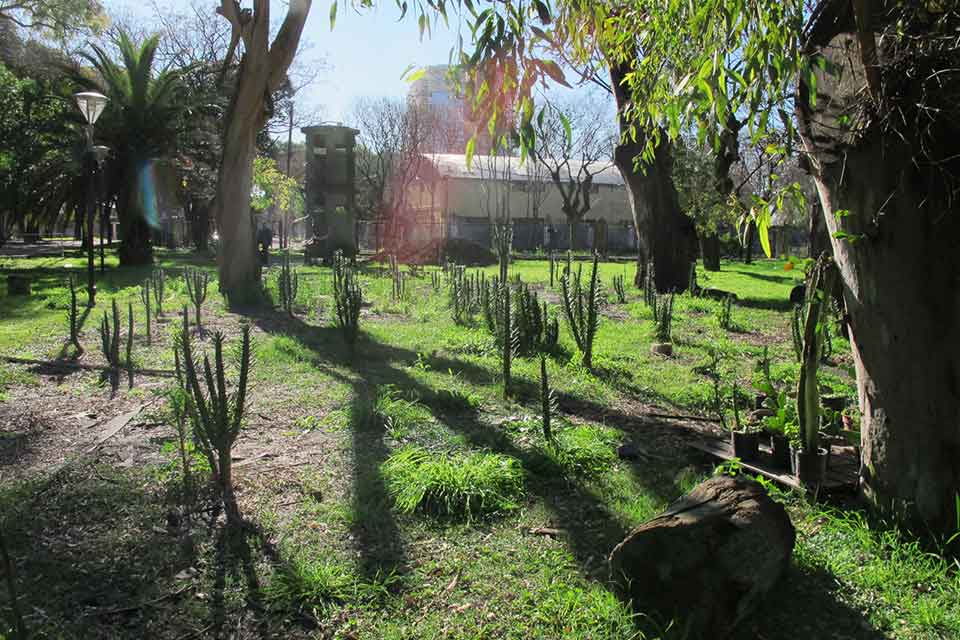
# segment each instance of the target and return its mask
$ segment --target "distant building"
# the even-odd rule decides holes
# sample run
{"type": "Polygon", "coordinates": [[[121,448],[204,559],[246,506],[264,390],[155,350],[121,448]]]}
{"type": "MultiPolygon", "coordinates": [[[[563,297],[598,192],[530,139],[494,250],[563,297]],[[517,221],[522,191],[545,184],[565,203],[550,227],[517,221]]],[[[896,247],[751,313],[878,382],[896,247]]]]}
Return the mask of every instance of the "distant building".
{"type": "MultiPolygon", "coordinates": [[[[425,243],[439,237],[461,238],[488,245],[491,222],[507,214],[514,224],[514,248],[518,250],[565,249],[570,248],[570,229],[562,209],[562,199],[550,176],[529,157],[522,165],[518,157],[474,156],[469,170],[464,154],[426,154],[418,176],[411,185],[408,201],[413,213],[413,223],[406,242],[425,243]]],[[[631,210],[622,176],[612,163],[594,175],[591,191],[591,207],[582,221],[575,226],[575,249],[595,248],[604,251],[632,251],[637,245],[631,210]]]]}
{"type": "MultiPolygon", "coordinates": [[[[450,77],[450,67],[446,65],[433,65],[425,68],[423,75],[411,84],[407,98],[410,105],[429,114],[433,121],[432,126],[433,134],[427,142],[424,152],[439,154],[455,154],[464,152],[467,142],[472,136],[477,135],[476,148],[477,152],[483,154],[489,153],[492,147],[492,140],[487,127],[486,115],[473,113],[465,98],[457,92],[455,84],[450,77]]],[[[512,112],[498,116],[498,122],[503,123],[495,133],[499,135],[505,132],[514,119],[512,112]]]]}

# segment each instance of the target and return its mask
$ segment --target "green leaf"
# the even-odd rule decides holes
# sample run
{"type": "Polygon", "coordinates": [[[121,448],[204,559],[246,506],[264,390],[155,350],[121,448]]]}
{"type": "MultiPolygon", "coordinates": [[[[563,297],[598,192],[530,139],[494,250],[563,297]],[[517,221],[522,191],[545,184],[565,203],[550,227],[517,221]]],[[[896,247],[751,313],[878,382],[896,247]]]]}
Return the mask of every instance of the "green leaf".
{"type": "Polygon", "coordinates": [[[541,60],[540,63],[541,68],[546,72],[548,76],[556,82],[568,88],[572,88],[566,80],[563,72],[559,66],[555,62],[548,60],[541,60]]]}
{"type": "Polygon", "coordinates": [[[572,144],[573,137],[572,134],[572,129],[568,118],[562,111],[559,115],[564,131],[565,136],[568,143],[572,144]]]}
{"type": "Polygon", "coordinates": [[[400,78],[404,80],[409,83],[413,83],[421,78],[425,75],[426,69],[422,68],[412,71],[414,65],[410,65],[404,72],[400,78]]]}
{"type": "Polygon", "coordinates": [[[336,21],[337,16],[338,2],[335,0],[331,5],[329,14],[330,26],[331,31],[334,29],[336,21]]]}
{"type": "Polygon", "coordinates": [[[468,141],[466,145],[465,155],[466,166],[469,172],[471,170],[472,162],[475,153],[476,147],[476,135],[474,134],[468,141]]]}
{"type": "Polygon", "coordinates": [[[764,252],[768,258],[772,258],[772,252],[769,235],[769,231],[771,220],[770,207],[764,207],[760,212],[755,215],[755,221],[759,238],[764,252]]]}

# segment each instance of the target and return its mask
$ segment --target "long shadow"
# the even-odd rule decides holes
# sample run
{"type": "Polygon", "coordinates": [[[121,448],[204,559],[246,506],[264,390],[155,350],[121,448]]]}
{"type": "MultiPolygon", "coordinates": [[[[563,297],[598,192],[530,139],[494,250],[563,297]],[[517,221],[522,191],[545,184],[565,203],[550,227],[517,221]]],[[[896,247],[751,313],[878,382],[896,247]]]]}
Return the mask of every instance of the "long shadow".
{"type": "Polygon", "coordinates": [[[738,301],[737,306],[745,308],[771,311],[782,312],[788,312],[792,310],[793,305],[788,298],[781,299],[771,298],[745,298],[738,301]]]}
{"type": "Polygon", "coordinates": [[[733,270],[737,274],[765,281],[783,284],[801,284],[802,282],[792,277],[788,276],[772,275],[764,274],[743,270],[733,270]]]}
{"type": "MultiPolygon", "coordinates": [[[[252,319],[267,330],[295,335],[316,354],[318,368],[342,380],[351,380],[354,386],[353,417],[355,535],[359,541],[364,573],[401,569],[406,561],[401,534],[392,514],[392,506],[379,468],[390,452],[384,440],[383,427],[369,418],[370,395],[378,384],[389,384],[416,395],[425,407],[472,446],[515,458],[528,473],[528,490],[546,506],[558,527],[566,532],[564,539],[584,577],[605,582],[607,577],[603,563],[598,563],[626,534],[632,523],[625,522],[605,504],[602,498],[585,483],[566,474],[555,461],[538,449],[518,446],[506,433],[483,421],[474,409],[452,403],[449,395],[425,385],[394,363],[412,363],[418,354],[362,336],[354,355],[344,348],[336,330],[311,326],[297,319],[279,319],[269,314],[252,319]],[[337,371],[343,366],[358,375],[356,381],[337,371]]],[[[823,590],[823,583],[834,579],[827,575],[812,575],[793,568],[779,595],[774,594],[753,625],[767,638],[792,638],[786,621],[806,616],[805,602],[815,602],[814,611],[821,611],[835,619],[846,618],[843,627],[851,629],[852,637],[868,640],[882,637],[859,615],[828,590],[823,590]],[[790,619],[782,605],[784,598],[790,599],[790,619]],[[803,600],[809,592],[814,600],[803,600]]],[[[642,443],[656,443],[662,438],[676,437],[675,425],[628,414],[584,398],[560,398],[560,408],[564,412],[607,424],[642,443]]],[[[631,465],[634,478],[642,490],[667,503],[681,495],[672,471],[678,471],[676,460],[641,460],[631,465]]],[[[435,356],[463,377],[484,384],[492,384],[490,372],[469,363],[435,356]]],[[[520,380],[518,385],[520,397],[536,398],[535,384],[520,380]]]]}

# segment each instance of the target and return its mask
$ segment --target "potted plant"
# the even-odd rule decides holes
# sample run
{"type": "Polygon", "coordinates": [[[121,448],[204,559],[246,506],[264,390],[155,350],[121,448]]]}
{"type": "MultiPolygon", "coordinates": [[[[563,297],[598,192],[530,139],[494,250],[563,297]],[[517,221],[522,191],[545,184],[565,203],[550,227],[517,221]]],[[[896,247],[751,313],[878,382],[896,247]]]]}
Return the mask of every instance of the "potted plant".
{"type": "Polygon", "coordinates": [[[820,446],[820,401],[817,376],[824,340],[825,297],[833,288],[836,276],[836,271],[831,258],[822,254],[808,275],[806,290],[807,298],[802,326],[802,346],[797,398],[797,410],[800,440],[800,447],[795,454],[795,472],[801,483],[810,486],[819,486],[825,478],[828,451],[820,446]]]}
{"type": "Polygon", "coordinates": [[[735,456],[744,462],[756,461],[759,457],[759,451],[760,431],[755,425],[742,424],[739,409],[738,386],[735,380],[732,389],[733,421],[731,432],[731,440],[735,456]]]}
{"type": "Polygon", "coordinates": [[[791,470],[791,460],[789,432],[796,432],[796,411],[788,399],[785,392],[780,392],[776,397],[766,403],[775,414],[764,418],[763,422],[764,430],[770,437],[770,443],[772,455],[772,461],[775,467],[786,470],[791,470]]]}
{"type": "Polygon", "coordinates": [[[672,293],[661,296],[654,296],[652,300],[652,309],[655,328],[655,341],[651,346],[651,352],[665,357],[673,356],[672,333],[672,320],[674,296],[672,293]]]}

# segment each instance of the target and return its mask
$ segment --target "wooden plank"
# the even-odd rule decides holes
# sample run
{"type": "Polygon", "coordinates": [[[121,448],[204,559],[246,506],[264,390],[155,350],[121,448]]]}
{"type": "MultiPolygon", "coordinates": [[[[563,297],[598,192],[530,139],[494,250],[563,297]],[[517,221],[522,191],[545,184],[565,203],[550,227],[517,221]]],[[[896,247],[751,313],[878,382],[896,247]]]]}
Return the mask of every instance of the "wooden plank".
{"type": "Polygon", "coordinates": [[[113,437],[129,424],[142,410],[144,406],[140,405],[134,410],[115,417],[106,424],[102,435],[94,445],[84,452],[90,454],[97,450],[108,440],[113,437]]]}
{"type": "MultiPolygon", "coordinates": [[[[832,463],[824,482],[819,489],[823,491],[835,491],[855,487],[858,473],[858,469],[847,460],[848,456],[842,455],[838,452],[834,452],[831,459],[832,463]]],[[[749,471],[763,476],[786,486],[797,489],[806,490],[793,474],[776,468],[765,462],[765,458],[770,454],[768,447],[761,445],[761,460],[752,462],[740,461],[741,466],[749,471]]],[[[694,448],[723,460],[730,460],[734,458],[732,445],[729,441],[720,439],[704,439],[698,442],[688,443],[694,448]]]]}

